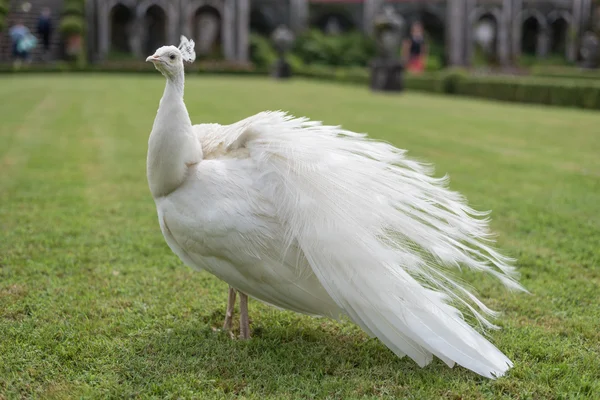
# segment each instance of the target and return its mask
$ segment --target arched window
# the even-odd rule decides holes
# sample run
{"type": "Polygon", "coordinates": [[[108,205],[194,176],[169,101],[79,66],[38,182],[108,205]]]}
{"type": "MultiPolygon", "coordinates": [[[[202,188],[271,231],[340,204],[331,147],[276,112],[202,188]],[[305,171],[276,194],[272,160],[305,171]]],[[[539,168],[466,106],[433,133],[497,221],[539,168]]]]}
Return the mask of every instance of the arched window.
{"type": "Polygon", "coordinates": [[[120,3],[118,3],[111,9],[110,14],[111,29],[110,32],[110,50],[114,53],[122,53],[129,54],[132,50],[130,45],[131,25],[133,21],[133,13],[131,9],[120,3]]]}

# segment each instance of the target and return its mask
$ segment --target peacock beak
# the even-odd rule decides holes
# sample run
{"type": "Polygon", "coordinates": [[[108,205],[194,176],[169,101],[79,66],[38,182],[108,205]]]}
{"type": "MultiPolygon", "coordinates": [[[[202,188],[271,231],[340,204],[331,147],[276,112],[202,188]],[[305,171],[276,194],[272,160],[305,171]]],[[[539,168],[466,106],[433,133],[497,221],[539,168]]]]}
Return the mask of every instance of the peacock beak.
{"type": "Polygon", "coordinates": [[[155,54],[156,55],[154,55],[147,57],[146,62],[150,61],[153,62],[160,61],[160,57],[159,56],[155,54]]]}

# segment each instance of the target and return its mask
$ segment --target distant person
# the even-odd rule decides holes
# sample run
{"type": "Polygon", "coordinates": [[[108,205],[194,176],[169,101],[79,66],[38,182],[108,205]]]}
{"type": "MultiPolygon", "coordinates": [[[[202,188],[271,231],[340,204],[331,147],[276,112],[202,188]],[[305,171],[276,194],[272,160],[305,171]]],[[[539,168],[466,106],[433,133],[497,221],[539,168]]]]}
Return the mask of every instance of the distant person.
{"type": "Polygon", "coordinates": [[[406,63],[406,69],[412,73],[422,73],[425,68],[427,53],[428,50],[424,35],[424,30],[422,25],[418,20],[412,24],[409,38],[404,41],[403,48],[403,58],[406,63]]]}
{"type": "Polygon", "coordinates": [[[50,9],[46,7],[42,11],[40,18],[38,19],[37,28],[37,34],[41,37],[42,41],[42,58],[47,60],[50,49],[50,42],[52,33],[53,25],[52,27],[51,13],[50,9]]]}
{"type": "Polygon", "coordinates": [[[30,62],[29,53],[36,45],[36,38],[31,34],[29,29],[23,24],[22,20],[17,19],[15,24],[10,28],[9,33],[12,43],[12,49],[15,66],[20,65],[22,61],[30,62]]]}

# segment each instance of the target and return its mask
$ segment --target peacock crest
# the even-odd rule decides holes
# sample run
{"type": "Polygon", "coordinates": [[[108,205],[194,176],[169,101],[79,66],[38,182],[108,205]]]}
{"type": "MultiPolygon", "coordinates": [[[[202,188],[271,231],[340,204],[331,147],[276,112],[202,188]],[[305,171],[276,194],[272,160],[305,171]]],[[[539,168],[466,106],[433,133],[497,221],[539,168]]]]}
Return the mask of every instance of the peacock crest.
{"type": "Polygon", "coordinates": [[[195,61],[196,55],[194,48],[196,43],[191,39],[187,39],[183,34],[180,38],[180,43],[178,47],[182,55],[183,60],[191,63],[195,61]]]}

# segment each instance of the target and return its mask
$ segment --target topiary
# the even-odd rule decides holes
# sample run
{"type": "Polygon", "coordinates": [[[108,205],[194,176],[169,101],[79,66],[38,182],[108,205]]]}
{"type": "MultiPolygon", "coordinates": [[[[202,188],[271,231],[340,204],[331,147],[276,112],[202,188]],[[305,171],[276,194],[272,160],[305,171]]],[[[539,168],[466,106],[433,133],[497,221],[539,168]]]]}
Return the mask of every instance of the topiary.
{"type": "Polygon", "coordinates": [[[6,0],[0,0],[0,15],[1,17],[5,17],[8,14],[9,8],[8,4],[7,4],[6,0]]]}
{"type": "Polygon", "coordinates": [[[59,26],[59,30],[64,36],[79,35],[84,34],[84,23],[82,18],[77,16],[65,16],[61,21],[59,26]]]}
{"type": "Polygon", "coordinates": [[[6,28],[7,25],[6,20],[6,15],[8,14],[9,8],[7,0],[0,0],[0,32],[3,32],[6,28]]]}
{"type": "Polygon", "coordinates": [[[84,5],[81,1],[77,0],[72,0],[67,2],[66,2],[63,8],[62,14],[64,17],[69,16],[83,16],[84,14],[84,5]]]}

